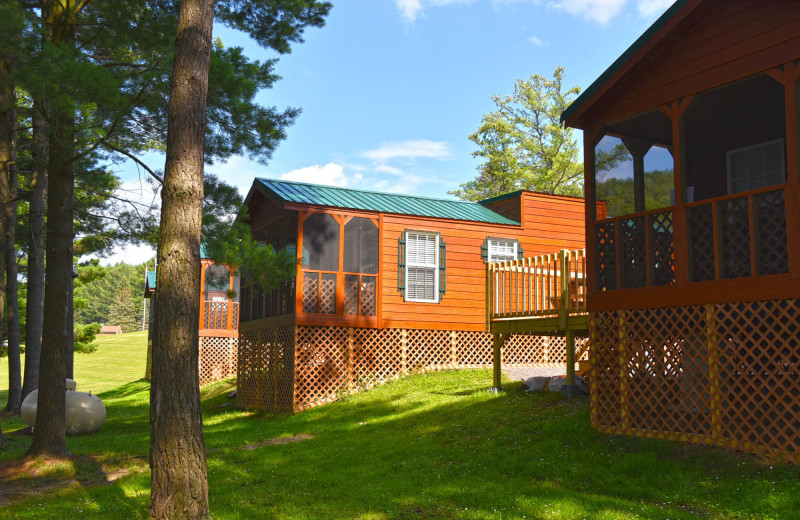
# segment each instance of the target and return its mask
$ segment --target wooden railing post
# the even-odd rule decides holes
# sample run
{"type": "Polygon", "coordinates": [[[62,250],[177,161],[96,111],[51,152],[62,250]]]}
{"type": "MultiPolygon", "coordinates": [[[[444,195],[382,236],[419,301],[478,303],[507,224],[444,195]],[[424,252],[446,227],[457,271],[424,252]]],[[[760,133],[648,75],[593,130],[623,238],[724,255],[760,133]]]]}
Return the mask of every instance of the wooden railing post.
{"type": "Polygon", "coordinates": [[[566,329],[565,337],[566,351],[566,379],[567,385],[571,386],[575,385],[575,335],[573,331],[569,329],[566,329]]]}
{"type": "Polygon", "coordinates": [[[487,262],[486,267],[486,331],[491,333],[491,321],[494,313],[493,304],[494,296],[493,298],[494,288],[494,264],[491,262],[487,262]]]}
{"type": "Polygon", "coordinates": [[[561,303],[559,313],[562,331],[567,328],[567,320],[569,313],[569,308],[570,296],[569,292],[570,282],[570,252],[565,249],[560,251],[559,255],[560,279],[560,287],[561,291],[560,298],[561,303]]]}

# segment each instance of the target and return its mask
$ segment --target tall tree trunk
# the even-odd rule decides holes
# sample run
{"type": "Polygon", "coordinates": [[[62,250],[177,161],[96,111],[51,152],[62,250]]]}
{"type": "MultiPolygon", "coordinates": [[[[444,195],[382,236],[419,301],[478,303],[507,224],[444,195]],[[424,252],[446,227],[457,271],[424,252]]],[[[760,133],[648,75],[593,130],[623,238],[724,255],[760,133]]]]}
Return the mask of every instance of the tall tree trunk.
{"type": "Polygon", "coordinates": [[[155,307],[155,326],[152,359],[151,413],[151,491],[149,513],[151,519],[200,519],[209,517],[207,470],[200,403],[198,357],[200,288],[200,238],[203,190],[205,113],[214,11],[214,0],[181,0],[170,89],[167,146],[158,249],[157,292],[155,307]]]}
{"type": "Polygon", "coordinates": [[[29,219],[28,256],[26,317],[26,351],[22,392],[22,399],[38,388],[40,359],[42,339],[43,316],[45,243],[44,230],[47,182],[47,124],[43,115],[41,102],[35,100],[33,105],[32,126],[32,164],[30,188],[29,219]]]}
{"type": "MultiPolygon", "coordinates": [[[[43,310],[48,319],[48,327],[43,330],[36,426],[33,441],[27,455],[68,456],[65,434],[65,352],[73,347],[73,324],[70,320],[71,289],[73,280],[74,152],[74,132],[75,120],[74,111],[62,106],[51,109],[49,114],[50,130],[48,138],[49,147],[48,170],[46,269],[44,305],[43,310]]],[[[71,2],[47,2],[43,17],[48,23],[52,42],[58,46],[72,46],[75,42],[75,5],[71,2]]]]}
{"type": "Polygon", "coordinates": [[[21,389],[22,379],[20,353],[19,313],[17,271],[15,242],[17,217],[17,204],[16,200],[18,179],[15,153],[16,135],[16,109],[12,109],[14,128],[12,134],[11,162],[9,170],[9,202],[6,208],[6,264],[7,298],[6,312],[7,316],[9,377],[8,400],[5,410],[17,413],[21,405],[21,389]]]}
{"type": "MultiPolygon", "coordinates": [[[[16,124],[14,106],[14,89],[9,77],[10,73],[9,63],[0,55],[0,237],[4,239],[0,241],[0,316],[3,316],[6,299],[6,286],[4,282],[6,267],[6,249],[7,245],[5,240],[6,228],[6,208],[10,199],[9,182],[9,176],[12,164],[13,135],[16,124]]],[[[2,329],[0,325],[0,344],[3,339],[2,329]]],[[[4,438],[0,428],[0,439],[4,438]]]]}

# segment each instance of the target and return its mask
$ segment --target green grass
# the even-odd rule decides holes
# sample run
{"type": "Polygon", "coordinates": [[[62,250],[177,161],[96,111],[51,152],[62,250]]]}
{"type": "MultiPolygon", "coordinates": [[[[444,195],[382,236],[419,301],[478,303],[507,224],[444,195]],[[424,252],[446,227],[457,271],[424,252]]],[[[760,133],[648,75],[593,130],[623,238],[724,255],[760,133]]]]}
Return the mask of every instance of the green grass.
{"type": "MultiPolygon", "coordinates": [[[[77,383],[77,390],[99,394],[118,387],[126,383],[143,378],[145,373],[147,346],[147,331],[116,335],[99,336],[96,342],[98,346],[98,350],[91,354],[75,353],[74,364],[74,377],[77,383]]],[[[7,358],[1,358],[0,363],[0,407],[5,406],[8,388],[8,371],[7,358]]],[[[24,371],[24,353],[21,361],[24,371]]]]}
{"type": "MultiPolygon", "coordinates": [[[[512,391],[519,384],[507,383],[511,391],[498,395],[489,394],[490,371],[450,371],[409,377],[335,403],[289,417],[235,410],[226,396],[234,384],[226,381],[203,389],[205,436],[208,455],[211,511],[214,519],[488,519],[591,520],[668,519],[796,519],[800,506],[800,468],[766,463],[747,455],[677,443],[603,435],[590,431],[588,400],[512,391]],[[298,442],[275,442],[287,436],[298,442]]],[[[14,482],[0,482],[0,489],[28,489],[32,494],[0,508],[0,518],[144,518],[149,494],[148,445],[148,383],[139,380],[104,394],[109,419],[99,435],[67,439],[70,450],[77,455],[75,462],[35,470],[14,482]],[[124,475],[109,485],[101,485],[110,474],[124,475]],[[53,487],[66,479],[73,483],[67,487],[53,487]]],[[[30,439],[13,436],[0,461],[14,459],[24,451],[30,439]]]]}

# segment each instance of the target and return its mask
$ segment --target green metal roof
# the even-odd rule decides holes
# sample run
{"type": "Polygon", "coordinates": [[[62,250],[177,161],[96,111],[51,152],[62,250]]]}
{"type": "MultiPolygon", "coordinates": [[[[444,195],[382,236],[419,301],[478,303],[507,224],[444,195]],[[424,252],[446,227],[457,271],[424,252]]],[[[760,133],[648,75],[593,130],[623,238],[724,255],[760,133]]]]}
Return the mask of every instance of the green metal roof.
{"type": "Polygon", "coordinates": [[[282,201],[287,202],[350,209],[355,209],[397,214],[512,225],[521,225],[517,222],[507,218],[475,202],[443,199],[369,191],[263,178],[257,178],[254,182],[282,201]]]}
{"type": "Polygon", "coordinates": [[[582,105],[609,79],[638,51],[679,11],[691,0],[676,0],[673,5],[669,8],[618,58],[613,62],[611,66],[607,69],[562,112],[561,117],[562,123],[576,111],[582,105]]]}

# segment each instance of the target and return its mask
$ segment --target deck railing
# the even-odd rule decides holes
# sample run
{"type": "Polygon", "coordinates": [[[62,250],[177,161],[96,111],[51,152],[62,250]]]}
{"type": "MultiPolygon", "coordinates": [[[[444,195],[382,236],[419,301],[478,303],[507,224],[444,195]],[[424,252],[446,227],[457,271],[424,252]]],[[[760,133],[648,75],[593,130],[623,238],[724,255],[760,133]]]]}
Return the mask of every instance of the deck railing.
{"type": "Polygon", "coordinates": [[[204,301],[201,313],[201,329],[220,330],[234,331],[238,330],[239,314],[239,303],[228,301],[204,301]]]}
{"type": "Polygon", "coordinates": [[[571,251],[565,249],[557,253],[511,261],[487,264],[487,321],[510,318],[545,317],[561,317],[565,320],[569,314],[586,313],[586,264],[585,249],[571,251]]]}

